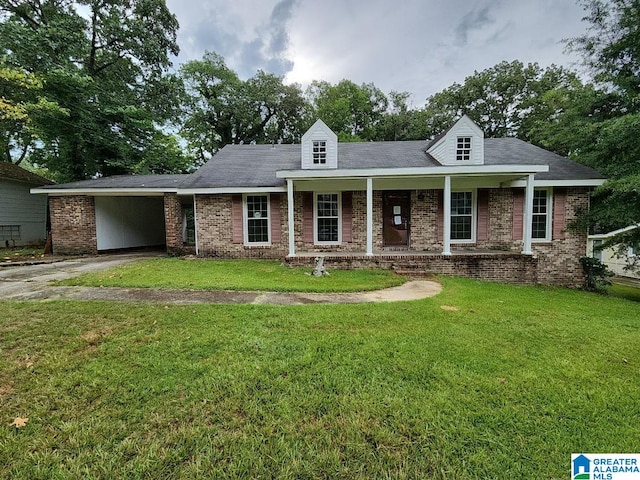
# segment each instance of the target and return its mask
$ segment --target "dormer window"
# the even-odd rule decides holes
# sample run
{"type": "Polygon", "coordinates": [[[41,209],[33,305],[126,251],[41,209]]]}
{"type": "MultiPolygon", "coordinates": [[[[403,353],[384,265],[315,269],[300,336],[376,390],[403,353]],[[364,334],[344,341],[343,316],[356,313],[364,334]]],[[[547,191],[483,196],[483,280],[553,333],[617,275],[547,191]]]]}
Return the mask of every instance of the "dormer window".
{"type": "Polygon", "coordinates": [[[471,157],[471,137],[457,137],[456,160],[459,161],[470,161],[471,157]]]}
{"type": "Polygon", "coordinates": [[[313,141],[313,164],[326,164],[327,158],[327,154],[326,141],[322,140],[323,141],[313,141]]]}

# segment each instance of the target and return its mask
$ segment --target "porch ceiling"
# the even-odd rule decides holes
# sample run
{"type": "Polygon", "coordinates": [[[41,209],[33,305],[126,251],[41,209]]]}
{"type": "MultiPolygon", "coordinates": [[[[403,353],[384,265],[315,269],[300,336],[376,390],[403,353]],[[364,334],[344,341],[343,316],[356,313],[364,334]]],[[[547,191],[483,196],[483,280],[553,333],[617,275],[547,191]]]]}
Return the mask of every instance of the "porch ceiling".
{"type": "MultiPolygon", "coordinates": [[[[412,176],[410,177],[394,177],[388,178],[380,177],[372,178],[373,190],[411,190],[444,189],[444,177],[424,176],[412,176]]],[[[325,190],[340,191],[366,191],[366,178],[339,178],[334,177],[306,180],[294,179],[294,190],[299,191],[321,191],[325,190]]],[[[451,176],[451,189],[476,188],[495,188],[510,187],[512,182],[523,179],[523,173],[512,173],[510,174],[451,176]]]]}

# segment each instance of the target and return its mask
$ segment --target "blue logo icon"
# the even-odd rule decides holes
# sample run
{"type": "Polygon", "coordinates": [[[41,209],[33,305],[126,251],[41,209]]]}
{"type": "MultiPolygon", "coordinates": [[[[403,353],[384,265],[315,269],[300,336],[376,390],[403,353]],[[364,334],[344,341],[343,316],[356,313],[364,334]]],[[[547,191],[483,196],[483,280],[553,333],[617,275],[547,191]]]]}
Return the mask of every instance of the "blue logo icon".
{"type": "Polygon", "coordinates": [[[591,460],[583,455],[579,455],[573,459],[573,477],[572,475],[573,480],[590,480],[591,478],[590,472],[591,464],[591,460]]]}

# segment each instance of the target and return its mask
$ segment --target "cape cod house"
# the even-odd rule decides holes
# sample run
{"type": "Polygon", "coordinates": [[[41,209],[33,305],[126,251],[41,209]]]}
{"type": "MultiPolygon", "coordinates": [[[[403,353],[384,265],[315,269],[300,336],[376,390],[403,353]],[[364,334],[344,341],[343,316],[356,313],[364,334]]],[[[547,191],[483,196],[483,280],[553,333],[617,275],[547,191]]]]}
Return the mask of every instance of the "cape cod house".
{"type": "Polygon", "coordinates": [[[285,258],[292,263],[305,263],[322,254],[328,267],[340,268],[366,266],[408,268],[517,283],[539,283],[578,286],[584,277],[578,259],[585,254],[587,234],[566,229],[570,221],[589,206],[590,190],[604,182],[604,177],[592,169],[515,138],[487,139],[473,121],[465,116],[435,139],[428,141],[338,143],[336,135],[319,119],[296,145],[227,145],[194,174],[114,177],[43,187],[32,191],[50,195],[54,252],[78,253],[163,244],[170,252],[184,250],[191,231],[196,255],[230,258],[285,258]]]}

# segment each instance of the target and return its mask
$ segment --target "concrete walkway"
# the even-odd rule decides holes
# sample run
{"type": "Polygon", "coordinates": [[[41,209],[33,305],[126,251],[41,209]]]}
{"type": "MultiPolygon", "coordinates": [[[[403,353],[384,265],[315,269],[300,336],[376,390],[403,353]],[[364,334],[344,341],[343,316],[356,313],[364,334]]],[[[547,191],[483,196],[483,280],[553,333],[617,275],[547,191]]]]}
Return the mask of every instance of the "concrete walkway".
{"type": "Polygon", "coordinates": [[[137,253],[133,254],[103,255],[68,259],[58,262],[26,266],[0,268],[0,300],[95,300],[162,303],[171,304],[189,304],[200,303],[296,305],[318,303],[366,303],[370,302],[415,300],[437,295],[441,290],[441,285],[436,282],[423,280],[410,281],[400,286],[372,292],[330,294],[203,290],[182,290],[170,289],[58,286],[52,286],[51,282],[70,278],[84,273],[106,269],[158,255],[137,253]]]}

